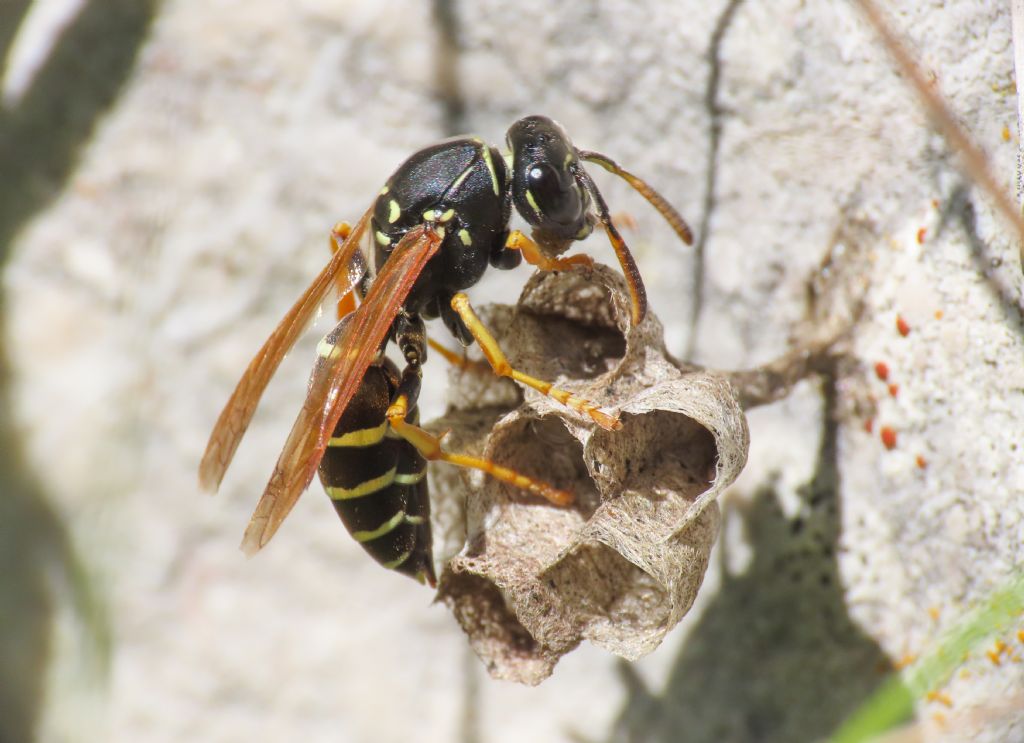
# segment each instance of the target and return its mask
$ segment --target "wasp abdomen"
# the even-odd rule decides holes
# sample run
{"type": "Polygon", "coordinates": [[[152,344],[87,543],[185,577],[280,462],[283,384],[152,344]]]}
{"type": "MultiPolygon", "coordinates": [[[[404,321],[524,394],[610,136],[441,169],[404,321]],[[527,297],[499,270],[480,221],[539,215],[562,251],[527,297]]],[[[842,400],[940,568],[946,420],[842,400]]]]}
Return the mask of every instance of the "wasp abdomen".
{"type": "Polygon", "coordinates": [[[319,467],[320,480],[348,531],[372,557],[384,566],[433,585],[435,581],[433,566],[429,517],[429,498],[426,479],[426,461],[411,444],[390,434],[386,413],[398,382],[398,371],[391,362],[385,359],[369,367],[356,394],[338,423],[319,467]]]}

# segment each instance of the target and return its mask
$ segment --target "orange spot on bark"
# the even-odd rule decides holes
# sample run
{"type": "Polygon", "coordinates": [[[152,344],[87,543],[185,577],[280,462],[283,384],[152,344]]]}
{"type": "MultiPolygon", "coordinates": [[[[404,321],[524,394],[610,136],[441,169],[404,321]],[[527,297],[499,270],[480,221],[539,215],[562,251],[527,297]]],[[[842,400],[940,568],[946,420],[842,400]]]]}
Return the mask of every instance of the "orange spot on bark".
{"type": "Polygon", "coordinates": [[[873,418],[868,418],[864,420],[863,426],[865,431],[869,434],[873,432],[874,422],[873,418]]]}
{"type": "Polygon", "coordinates": [[[897,670],[901,670],[909,666],[915,662],[917,658],[916,654],[906,653],[903,656],[893,662],[892,665],[893,669],[897,670]]]}
{"type": "Polygon", "coordinates": [[[1001,640],[997,639],[994,644],[993,648],[986,651],[986,655],[993,664],[999,666],[1003,655],[1008,649],[1006,643],[1001,640]]]}
{"type": "Polygon", "coordinates": [[[882,381],[887,381],[889,374],[889,369],[886,363],[879,361],[874,365],[874,369],[877,377],[882,381]]]}
{"type": "Polygon", "coordinates": [[[891,397],[895,398],[898,394],[899,390],[899,386],[896,384],[889,384],[888,387],[888,391],[891,397]]]}
{"type": "Polygon", "coordinates": [[[917,465],[921,469],[926,469],[928,464],[927,460],[920,454],[916,456],[915,461],[917,465]]]}
{"type": "Polygon", "coordinates": [[[888,450],[894,449],[897,443],[897,435],[895,430],[889,426],[883,426],[880,431],[880,437],[883,444],[888,450]]]}
{"type": "Polygon", "coordinates": [[[906,321],[902,316],[897,316],[896,321],[896,327],[901,336],[905,337],[909,335],[911,329],[909,325],[906,321]]]}
{"type": "Polygon", "coordinates": [[[916,239],[919,244],[923,244],[925,240],[927,233],[927,228],[923,227],[917,231],[916,239]]]}

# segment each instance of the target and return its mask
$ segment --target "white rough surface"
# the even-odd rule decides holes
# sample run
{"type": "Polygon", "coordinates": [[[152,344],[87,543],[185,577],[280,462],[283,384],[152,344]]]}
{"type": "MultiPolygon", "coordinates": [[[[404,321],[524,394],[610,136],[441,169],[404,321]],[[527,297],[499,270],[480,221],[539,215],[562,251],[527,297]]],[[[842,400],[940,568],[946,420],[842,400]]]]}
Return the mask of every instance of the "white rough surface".
{"type": "MultiPolygon", "coordinates": [[[[326,257],[326,232],[336,219],[357,217],[401,158],[444,134],[433,62],[438,35],[423,1],[167,1],[126,91],[95,137],[62,195],[21,233],[5,274],[5,331],[15,373],[13,392],[28,458],[102,582],[114,625],[113,678],[104,709],[86,724],[68,724],[75,695],[55,686],[41,740],[368,741],[624,739],[666,740],[683,728],[696,740],[795,740],[826,734],[876,680],[875,661],[920,652],[948,624],[1021,567],[1024,383],[1021,269],[1005,229],[961,176],[865,25],[848,3],[739,2],[721,40],[716,205],[708,223],[703,311],[691,339],[692,256],[634,193],[598,173],[611,207],[634,214],[639,227],[629,234],[672,351],[719,368],[752,366],[782,353],[804,309],[803,287],[844,213],[857,212],[877,229],[869,304],[853,340],[858,364],[837,383],[838,510],[810,508],[825,416],[816,384],[801,385],[791,398],[751,415],[751,464],[726,501],[722,571],[711,577],[676,639],[633,668],[643,681],[625,687],[610,658],[588,647],[568,657],[541,688],[525,689],[483,680],[451,618],[421,588],[366,561],[318,492],[303,499],[268,551],[247,562],[235,547],[300,399],[310,354],[299,351],[284,365],[217,499],[198,494],[194,472],[208,429],[250,355],[326,257]],[[798,516],[832,552],[817,553],[791,537],[798,516]],[[900,394],[891,398],[871,367],[885,360],[900,394]],[[976,212],[974,248],[963,227],[965,197],[976,212]],[[893,452],[878,441],[883,424],[899,432],[893,452]],[[913,328],[905,338],[894,330],[898,314],[913,328]],[[806,583],[819,570],[832,587],[806,583]]],[[[609,0],[601,3],[457,2],[466,126],[496,142],[515,116],[542,111],[562,121],[580,145],[606,152],[655,184],[698,227],[709,157],[708,57],[713,31],[728,3],[609,0]]],[[[893,17],[967,129],[990,154],[1002,182],[1011,188],[1015,148],[1000,133],[1016,130],[1009,6],[1002,3],[903,1],[890,4],[893,17]]],[[[1024,694],[1022,665],[1008,661],[997,667],[979,653],[946,689],[955,706],[921,703],[932,739],[1024,740],[1024,712],[992,703],[1024,694]]],[[[514,298],[522,280],[504,276],[473,291],[476,302],[514,298]]]]}

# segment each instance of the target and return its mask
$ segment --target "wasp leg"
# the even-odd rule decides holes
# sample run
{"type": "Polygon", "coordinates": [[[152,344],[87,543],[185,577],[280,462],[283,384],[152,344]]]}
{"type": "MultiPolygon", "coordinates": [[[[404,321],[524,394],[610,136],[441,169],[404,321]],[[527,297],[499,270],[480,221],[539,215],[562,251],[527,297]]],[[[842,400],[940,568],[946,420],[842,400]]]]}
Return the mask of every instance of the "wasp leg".
{"type": "Polygon", "coordinates": [[[387,421],[392,431],[413,446],[426,460],[447,462],[455,465],[479,470],[499,480],[542,497],[556,505],[569,505],[575,500],[572,494],[489,460],[445,451],[441,445],[442,436],[435,436],[409,421],[410,411],[414,411],[420,390],[421,372],[421,360],[425,358],[425,330],[420,316],[411,316],[406,322],[406,332],[396,339],[407,364],[386,414],[387,421]]]}
{"type": "Polygon", "coordinates": [[[554,387],[551,383],[532,377],[512,368],[493,335],[485,327],[473,310],[466,295],[460,292],[454,295],[451,304],[479,345],[491,367],[496,375],[509,377],[554,399],[566,406],[587,415],[605,430],[617,430],[622,427],[617,416],[605,413],[588,400],[576,396],[566,391],[554,387]]]}
{"type": "Polygon", "coordinates": [[[352,227],[347,221],[340,221],[332,229],[332,240],[331,247],[332,253],[336,251],[338,243],[333,242],[336,237],[339,242],[343,242],[351,233],[352,227]]]}
{"type": "Polygon", "coordinates": [[[438,437],[419,427],[406,421],[409,408],[409,395],[402,391],[409,371],[407,366],[399,391],[387,412],[387,419],[391,428],[396,434],[416,448],[425,459],[433,461],[441,461],[463,467],[479,470],[496,479],[544,498],[555,505],[564,506],[570,505],[575,498],[572,494],[486,459],[448,452],[443,449],[441,444],[443,436],[438,437]]]}
{"type": "Polygon", "coordinates": [[[489,258],[489,261],[492,266],[501,270],[508,270],[513,269],[519,266],[523,258],[521,251],[511,248],[506,245],[507,234],[503,237],[499,235],[493,244],[489,258]]]}
{"type": "MultiPolygon", "coordinates": [[[[355,294],[348,286],[344,286],[340,276],[338,282],[338,288],[339,298],[337,302],[337,319],[341,319],[356,310],[357,304],[355,294]]],[[[332,230],[329,242],[331,253],[335,253],[351,233],[351,224],[343,221],[336,224],[332,230]]]]}
{"type": "Polygon", "coordinates": [[[506,249],[520,251],[528,263],[544,271],[568,270],[574,266],[583,266],[587,268],[592,268],[594,264],[593,259],[589,255],[577,254],[564,258],[557,258],[546,256],[537,243],[518,230],[513,230],[509,235],[505,244],[506,249]]]}
{"type": "Polygon", "coordinates": [[[490,365],[480,361],[470,359],[463,354],[460,354],[431,339],[428,339],[428,345],[446,360],[450,364],[465,371],[477,373],[491,373],[491,369],[490,365]]]}

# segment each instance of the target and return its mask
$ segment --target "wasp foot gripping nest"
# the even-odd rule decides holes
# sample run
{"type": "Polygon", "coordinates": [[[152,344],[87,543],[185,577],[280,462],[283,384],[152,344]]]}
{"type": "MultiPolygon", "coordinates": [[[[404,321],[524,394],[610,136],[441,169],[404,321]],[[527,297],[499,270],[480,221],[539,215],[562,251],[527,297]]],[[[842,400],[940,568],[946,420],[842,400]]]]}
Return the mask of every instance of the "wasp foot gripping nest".
{"type": "Polygon", "coordinates": [[[506,380],[468,370],[454,370],[459,396],[446,416],[429,427],[452,430],[445,444],[450,450],[479,454],[575,494],[574,506],[561,509],[478,473],[454,468],[434,467],[435,529],[441,559],[453,554],[440,577],[439,596],[451,609],[492,676],[535,685],[549,676],[559,658],[585,640],[630,660],[652,651],[690,608],[700,587],[719,525],[718,495],[738,476],[747,456],[748,429],[733,388],[724,377],[680,366],[666,353],[661,323],[650,313],[639,327],[629,328],[629,298],[622,278],[600,265],[591,271],[534,274],[515,307],[491,306],[480,313],[516,368],[620,413],[622,430],[610,432],[532,390],[522,391],[506,380]]]}

